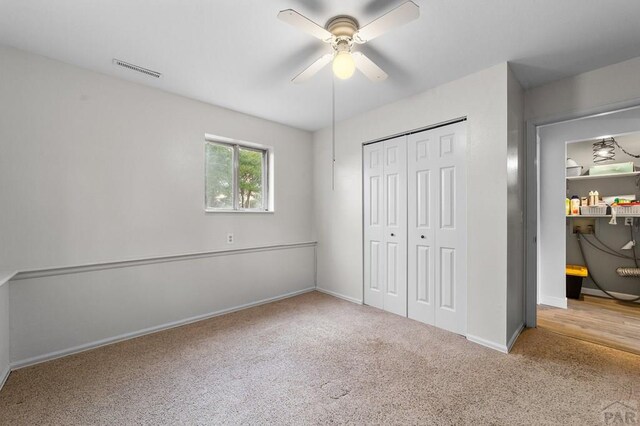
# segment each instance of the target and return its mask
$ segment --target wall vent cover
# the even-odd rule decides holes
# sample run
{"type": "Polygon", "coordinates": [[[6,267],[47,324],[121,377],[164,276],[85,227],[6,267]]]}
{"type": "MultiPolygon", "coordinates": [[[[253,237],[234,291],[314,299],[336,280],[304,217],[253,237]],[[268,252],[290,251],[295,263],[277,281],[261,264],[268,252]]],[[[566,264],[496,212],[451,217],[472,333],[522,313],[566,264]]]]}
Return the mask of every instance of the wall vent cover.
{"type": "Polygon", "coordinates": [[[144,68],[137,65],[133,64],[114,58],[113,60],[113,64],[122,67],[135,71],[157,78],[160,78],[162,74],[159,72],[144,68]]]}

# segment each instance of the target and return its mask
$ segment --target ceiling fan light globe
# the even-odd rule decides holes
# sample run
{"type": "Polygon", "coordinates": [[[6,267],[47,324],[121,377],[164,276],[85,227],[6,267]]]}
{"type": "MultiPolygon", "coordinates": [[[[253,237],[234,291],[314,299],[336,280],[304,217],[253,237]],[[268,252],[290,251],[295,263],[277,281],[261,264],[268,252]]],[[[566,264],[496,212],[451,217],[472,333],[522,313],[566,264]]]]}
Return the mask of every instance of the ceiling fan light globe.
{"type": "Polygon", "coordinates": [[[349,79],[354,74],[356,66],[354,61],[349,51],[343,51],[336,54],[333,60],[332,67],[333,72],[336,77],[340,79],[349,79]]]}

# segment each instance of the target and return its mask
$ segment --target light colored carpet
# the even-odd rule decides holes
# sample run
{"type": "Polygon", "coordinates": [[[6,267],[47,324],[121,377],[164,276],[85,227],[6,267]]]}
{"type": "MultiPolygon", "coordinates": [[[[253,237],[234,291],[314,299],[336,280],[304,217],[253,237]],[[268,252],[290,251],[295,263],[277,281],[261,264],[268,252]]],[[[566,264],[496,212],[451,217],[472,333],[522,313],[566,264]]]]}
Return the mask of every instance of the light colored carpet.
{"type": "Polygon", "coordinates": [[[0,395],[0,423],[5,424],[107,424],[315,424],[338,423],[365,424],[601,424],[601,407],[609,401],[638,401],[640,397],[640,360],[638,356],[537,330],[525,330],[511,354],[505,355],[470,342],[459,336],[375,309],[312,293],[124,342],[13,372],[0,395]]]}

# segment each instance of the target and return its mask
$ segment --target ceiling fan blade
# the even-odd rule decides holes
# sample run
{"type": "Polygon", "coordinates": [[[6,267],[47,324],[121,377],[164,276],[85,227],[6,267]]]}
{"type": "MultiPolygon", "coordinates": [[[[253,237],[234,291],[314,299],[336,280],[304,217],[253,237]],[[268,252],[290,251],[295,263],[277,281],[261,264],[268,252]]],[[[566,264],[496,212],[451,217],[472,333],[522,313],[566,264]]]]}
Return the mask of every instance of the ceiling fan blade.
{"type": "Polygon", "coordinates": [[[313,36],[325,42],[331,41],[333,35],[325,29],[299,13],[290,8],[279,12],[277,16],[281,20],[313,36]]]}
{"type": "Polygon", "coordinates": [[[352,55],[354,61],[357,69],[359,70],[367,77],[372,81],[377,82],[386,80],[388,76],[387,74],[364,54],[360,52],[353,52],[352,55]]]}
{"type": "Polygon", "coordinates": [[[318,59],[308,67],[292,79],[292,82],[297,83],[301,83],[311,78],[332,60],[333,54],[329,53],[324,55],[318,59]]]}
{"type": "Polygon", "coordinates": [[[373,39],[396,27],[398,27],[418,18],[419,16],[419,6],[412,1],[408,1],[385,14],[362,28],[354,35],[354,40],[359,43],[364,43],[373,39]]]}

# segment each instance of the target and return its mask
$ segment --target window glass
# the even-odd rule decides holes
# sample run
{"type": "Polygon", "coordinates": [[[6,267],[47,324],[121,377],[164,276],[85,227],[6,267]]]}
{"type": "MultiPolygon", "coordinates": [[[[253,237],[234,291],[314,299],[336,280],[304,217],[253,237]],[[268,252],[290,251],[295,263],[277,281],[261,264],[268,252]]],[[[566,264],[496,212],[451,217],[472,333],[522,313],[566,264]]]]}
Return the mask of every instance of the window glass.
{"type": "Polygon", "coordinates": [[[239,208],[244,209],[263,209],[263,195],[264,157],[264,151],[249,149],[240,147],[238,150],[239,155],[238,176],[238,192],[239,208]]]}
{"type": "Polygon", "coordinates": [[[207,140],[205,144],[205,209],[213,211],[220,210],[247,211],[269,211],[269,193],[271,189],[269,183],[269,174],[270,150],[236,143],[219,142],[214,140],[207,140]]]}
{"type": "Polygon", "coordinates": [[[206,143],[206,208],[211,209],[234,209],[233,190],[233,171],[234,159],[233,161],[234,150],[232,146],[213,143],[206,143]]]}

